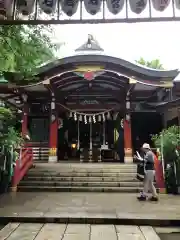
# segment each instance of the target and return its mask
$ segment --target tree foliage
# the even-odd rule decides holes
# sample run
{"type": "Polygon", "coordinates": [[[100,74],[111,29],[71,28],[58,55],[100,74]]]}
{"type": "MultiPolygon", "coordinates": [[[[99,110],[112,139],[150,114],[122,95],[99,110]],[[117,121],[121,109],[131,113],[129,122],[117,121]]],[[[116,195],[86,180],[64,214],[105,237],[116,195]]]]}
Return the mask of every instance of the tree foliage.
{"type": "Polygon", "coordinates": [[[30,25],[26,26],[26,25],[11,26],[1,25],[0,28],[0,49],[1,47],[0,56],[0,71],[23,72],[30,72],[34,70],[37,66],[43,63],[55,59],[55,53],[57,46],[52,43],[53,29],[49,26],[42,25],[34,26],[30,25]]]}
{"type": "Polygon", "coordinates": [[[139,60],[136,60],[137,63],[150,68],[164,70],[164,68],[159,59],[155,59],[151,61],[149,61],[143,60],[145,59],[141,57],[139,60]]]}

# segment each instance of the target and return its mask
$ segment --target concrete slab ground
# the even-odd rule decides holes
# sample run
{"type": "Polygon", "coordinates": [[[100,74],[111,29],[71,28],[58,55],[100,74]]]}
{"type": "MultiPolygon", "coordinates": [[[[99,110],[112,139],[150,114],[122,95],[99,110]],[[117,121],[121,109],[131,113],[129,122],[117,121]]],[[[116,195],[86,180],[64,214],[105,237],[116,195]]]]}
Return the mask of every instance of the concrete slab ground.
{"type": "MultiPolygon", "coordinates": [[[[165,226],[180,225],[180,196],[160,195],[160,202],[138,202],[135,194],[104,193],[49,193],[43,192],[37,193],[29,193],[21,192],[19,193],[12,193],[6,194],[0,197],[0,223],[13,221],[20,222],[27,222],[46,223],[50,222],[69,223],[93,223],[133,225],[142,225],[165,226]]],[[[89,231],[85,229],[84,232],[89,231]]],[[[68,228],[67,231],[71,231],[68,228]]]]}
{"type": "Polygon", "coordinates": [[[160,239],[156,232],[154,228],[147,226],[129,226],[105,225],[75,224],[48,224],[26,223],[10,223],[4,227],[0,232],[0,239],[3,240],[7,239],[8,240],[17,240],[21,239],[26,240],[160,240],[160,239]]]}

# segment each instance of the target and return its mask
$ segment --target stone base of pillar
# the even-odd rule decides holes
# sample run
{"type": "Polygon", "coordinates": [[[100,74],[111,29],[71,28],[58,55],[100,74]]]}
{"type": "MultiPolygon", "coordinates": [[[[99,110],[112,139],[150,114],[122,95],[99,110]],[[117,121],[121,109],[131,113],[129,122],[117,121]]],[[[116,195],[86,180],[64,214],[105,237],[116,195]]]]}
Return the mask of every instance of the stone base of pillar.
{"type": "Polygon", "coordinates": [[[125,153],[124,162],[127,163],[133,163],[132,149],[128,148],[129,149],[125,149],[125,153]]]}
{"type": "Polygon", "coordinates": [[[12,186],[14,187],[10,187],[10,192],[17,192],[17,186],[12,186]]]}
{"type": "Polygon", "coordinates": [[[52,163],[56,163],[58,159],[57,156],[49,156],[48,162],[52,163]]]}

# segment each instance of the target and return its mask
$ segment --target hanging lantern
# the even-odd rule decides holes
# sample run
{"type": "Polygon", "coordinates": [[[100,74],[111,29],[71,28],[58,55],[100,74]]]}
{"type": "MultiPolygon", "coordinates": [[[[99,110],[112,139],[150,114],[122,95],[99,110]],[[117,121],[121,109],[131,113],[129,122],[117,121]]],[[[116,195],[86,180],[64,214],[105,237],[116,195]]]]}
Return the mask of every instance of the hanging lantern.
{"type": "Polygon", "coordinates": [[[180,10],[180,0],[175,0],[175,5],[178,10],[180,10]]]}
{"type": "Polygon", "coordinates": [[[82,115],[79,116],[79,121],[82,121],[82,115]]]}
{"type": "Polygon", "coordinates": [[[109,11],[110,12],[115,15],[119,13],[123,8],[124,6],[125,0],[106,0],[107,6],[107,7],[109,11]]]}
{"type": "Polygon", "coordinates": [[[52,114],[51,117],[51,122],[53,122],[57,119],[56,118],[55,114],[52,114]]]}
{"type": "Polygon", "coordinates": [[[42,10],[47,14],[51,14],[55,11],[57,3],[57,0],[39,0],[39,5],[42,10]]]}
{"type": "Polygon", "coordinates": [[[121,123],[121,128],[124,128],[124,120],[122,118],[120,125],[121,123]]]}
{"type": "Polygon", "coordinates": [[[98,121],[101,122],[101,115],[98,116],[98,121]]]}
{"type": "Polygon", "coordinates": [[[113,119],[114,120],[116,120],[118,116],[118,115],[117,111],[115,114],[114,112],[113,119]]]}
{"type": "Polygon", "coordinates": [[[17,5],[16,3],[17,9],[19,12],[20,12],[24,15],[28,15],[32,13],[34,9],[35,4],[35,0],[17,0],[17,5]]]}
{"type": "Polygon", "coordinates": [[[62,0],[61,2],[61,6],[62,10],[66,15],[70,17],[74,15],[76,12],[78,7],[79,1],[80,0],[62,0]]]}
{"type": "Polygon", "coordinates": [[[133,12],[137,14],[139,14],[143,12],[147,5],[147,0],[129,0],[129,4],[132,12],[133,12]]]}
{"type": "Polygon", "coordinates": [[[107,119],[110,120],[111,118],[110,112],[108,112],[107,115],[107,119]]]}
{"type": "Polygon", "coordinates": [[[93,15],[97,14],[100,10],[102,2],[102,0],[84,0],[84,5],[86,10],[89,14],[93,15]]]}
{"type": "Polygon", "coordinates": [[[70,112],[69,117],[70,118],[74,117],[73,116],[72,112],[70,112]]]}
{"type": "Polygon", "coordinates": [[[128,114],[126,114],[126,120],[129,121],[130,121],[130,115],[128,114]]]}
{"type": "Polygon", "coordinates": [[[1,0],[0,3],[0,19],[6,19],[10,17],[12,17],[13,11],[13,5],[14,1],[12,0],[1,0]]]}
{"type": "Polygon", "coordinates": [[[158,11],[162,12],[163,11],[169,6],[170,2],[170,0],[152,0],[152,4],[155,10],[158,11]]]}
{"type": "Polygon", "coordinates": [[[103,121],[107,120],[105,119],[105,115],[104,112],[102,116],[103,120],[103,121]]]}

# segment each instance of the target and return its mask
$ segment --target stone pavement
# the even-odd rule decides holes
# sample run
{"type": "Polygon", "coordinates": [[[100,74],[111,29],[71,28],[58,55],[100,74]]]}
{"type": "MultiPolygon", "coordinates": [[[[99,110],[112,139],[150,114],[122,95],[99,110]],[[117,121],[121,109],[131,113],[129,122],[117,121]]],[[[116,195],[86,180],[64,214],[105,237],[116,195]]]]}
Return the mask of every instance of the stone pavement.
{"type": "Polygon", "coordinates": [[[154,229],[152,227],[144,226],[136,226],[102,225],[95,225],[85,224],[81,225],[75,224],[43,224],[21,223],[10,223],[3,228],[0,232],[0,239],[3,240],[7,239],[8,240],[20,240],[18,239],[27,240],[160,240],[154,229]]]}
{"type": "Polygon", "coordinates": [[[175,222],[174,223],[180,226],[180,196],[160,195],[160,202],[138,202],[135,194],[105,193],[50,193],[42,192],[30,193],[20,192],[18,193],[12,193],[6,194],[0,197],[0,223],[7,220],[8,222],[12,221],[23,222],[23,221],[44,223],[51,222],[58,222],[65,223],[69,222],[78,223],[103,223],[131,225],[142,225],[146,224],[151,225],[166,225],[170,224],[170,220],[175,222]],[[155,223],[147,222],[150,221],[155,223]],[[161,222],[157,221],[161,220],[161,222]]]}

